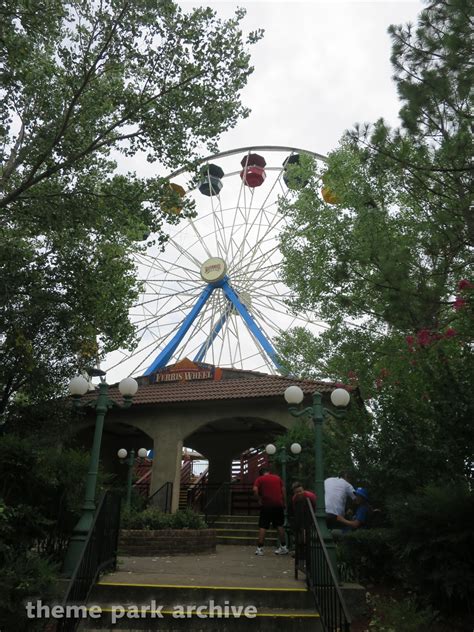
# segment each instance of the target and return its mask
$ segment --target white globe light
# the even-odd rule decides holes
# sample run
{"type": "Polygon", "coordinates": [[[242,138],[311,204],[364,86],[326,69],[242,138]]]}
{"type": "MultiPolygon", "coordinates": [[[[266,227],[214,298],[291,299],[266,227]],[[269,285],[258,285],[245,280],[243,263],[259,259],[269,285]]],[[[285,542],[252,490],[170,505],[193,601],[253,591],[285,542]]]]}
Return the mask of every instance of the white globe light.
{"type": "Polygon", "coordinates": [[[265,449],[266,453],[269,455],[274,455],[276,452],[276,446],[272,444],[268,444],[265,449]]]}
{"type": "Polygon", "coordinates": [[[136,380],[130,377],[127,377],[120,381],[118,388],[122,396],[131,397],[135,395],[138,389],[138,384],[136,380]]]}
{"type": "Polygon", "coordinates": [[[140,448],[138,451],[138,457],[142,458],[146,458],[147,456],[147,449],[143,448],[140,448]]]}
{"type": "Polygon", "coordinates": [[[298,443],[292,443],[290,447],[291,452],[296,455],[296,454],[300,454],[302,449],[301,445],[298,443]]]}
{"type": "Polygon", "coordinates": [[[120,459],[125,459],[127,456],[127,450],[122,448],[118,450],[117,454],[120,459]]]}
{"type": "Polygon", "coordinates": [[[338,388],[333,390],[331,394],[331,400],[334,406],[339,407],[344,407],[348,405],[350,400],[350,396],[348,391],[342,388],[338,388]]]}
{"type": "Polygon", "coordinates": [[[85,394],[89,389],[89,384],[87,380],[81,376],[76,377],[72,378],[69,384],[69,391],[71,395],[76,396],[81,396],[85,394]]]}
{"type": "Polygon", "coordinates": [[[298,404],[302,402],[304,398],[304,394],[300,387],[296,386],[297,385],[292,385],[287,388],[284,393],[284,398],[288,404],[298,404]]]}

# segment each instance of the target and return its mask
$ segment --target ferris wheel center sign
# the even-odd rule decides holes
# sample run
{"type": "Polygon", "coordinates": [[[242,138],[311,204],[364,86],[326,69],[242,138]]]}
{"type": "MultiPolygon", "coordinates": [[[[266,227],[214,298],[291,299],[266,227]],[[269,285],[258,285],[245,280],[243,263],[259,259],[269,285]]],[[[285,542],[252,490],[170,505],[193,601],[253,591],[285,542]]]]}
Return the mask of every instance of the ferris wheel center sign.
{"type": "Polygon", "coordinates": [[[207,260],[201,265],[200,271],[201,277],[205,282],[210,283],[216,283],[222,280],[225,276],[227,272],[227,266],[224,260],[220,258],[215,257],[207,260]]]}

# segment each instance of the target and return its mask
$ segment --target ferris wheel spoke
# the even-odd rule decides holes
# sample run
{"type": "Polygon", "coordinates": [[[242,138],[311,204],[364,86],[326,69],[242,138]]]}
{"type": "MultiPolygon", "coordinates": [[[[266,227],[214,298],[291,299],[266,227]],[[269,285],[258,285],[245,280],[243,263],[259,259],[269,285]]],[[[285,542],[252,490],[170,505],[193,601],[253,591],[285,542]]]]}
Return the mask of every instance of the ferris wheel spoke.
{"type": "Polygon", "coordinates": [[[256,259],[265,256],[269,259],[274,253],[279,251],[279,245],[272,229],[266,232],[254,246],[252,249],[248,249],[247,253],[234,265],[234,269],[238,271],[248,271],[256,259]],[[267,244],[275,244],[271,250],[267,251],[267,244]]]}
{"type": "MultiPolygon", "coordinates": [[[[243,360],[244,356],[242,349],[241,340],[238,334],[238,320],[235,316],[233,320],[234,330],[234,335],[236,342],[236,347],[234,350],[234,359],[237,352],[237,357],[240,358],[240,368],[242,369],[244,368],[243,364],[243,360]]],[[[234,361],[235,363],[235,358],[234,361]]]]}
{"type": "MultiPolygon", "coordinates": [[[[165,278],[169,275],[172,275],[184,281],[195,281],[197,278],[197,273],[185,265],[180,265],[177,261],[173,262],[168,262],[163,259],[156,260],[154,265],[150,267],[150,274],[152,270],[156,273],[162,274],[165,278]],[[178,273],[182,273],[181,277],[178,273]]],[[[148,276],[142,280],[147,283],[155,280],[155,276],[152,280],[148,276]]]]}
{"type": "Polygon", "coordinates": [[[255,261],[261,259],[263,255],[265,261],[268,259],[276,252],[280,250],[278,241],[273,248],[266,250],[268,242],[273,243],[276,241],[275,232],[276,227],[283,221],[279,216],[276,220],[261,237],[257,242],[258,248],[257,247],[250,251],[240,263],[240,269],[247,273],[255,261]]]}
{"type": "MultiPolygon", "coordinates": [[[[245,187],[244,181],[241,177],[240,183],[239,190],[235,207],[235,213],[233,213],[232,223],[230,232],[233,237],[236,229],[236,220],[240,213],[242,217],[245,225],[246,219],[244,214],[242,214],[240,207],[240,201],[243,195],[245,187]]],[[[240,247],[239,243],[232,239],[232,243],[236,248],[235,252],[233,246],[231,250],[231,260],[234,260],[238,251],[240,247]]]]}
{"type": "MultiPolygon", "coordinates": [[[[279,250],[278,244],[272,247],[269,247],[267,252],[263,252],[258,255],[260,256],[255,256],[251,262],[235,271],[233,275],[236,278],[247,278],[251,275],[253,270],[257,270],[258,271],[263,269],[268,261],[272,260],[272,256],[277,254],[279,250]],[[250,269],[250,265],[254,266],[250,269]]],[[[275,261],[271,266],[272,271],[278,269],[278,265],[275,261]]]]}
{"type": "MultiPolygon", "coordinates": [[[[150,334],[154,330],[150,327],[157,324],[158,328],[163,327],[170,326],[170,323],[165,322],[168,316],[172,316],[176,320],[176,313],[181,312],[185,316],[195,303],[195,297],[194,297],[185,303],[178,304],[174,304],[168,312],[160,312],[159,314],[153,313],[149,313],[149,315],[141,314],[142,318],[135,321],[135,325],[143,325],[138,329],[138,333],[150,330],[150,334]],[[157,323],[161,323],[159,327],[157,323]]],[[[179,324],[175,327],[178,328],[179,324]]]]}
{"type": "MultiPolygon", "coordinates": [[[[260,207],[260,212],[265,214],[265,219],[271,227],[272,222],[268,222],[268,218],[266,215],[266,205],[271,195],[274,190],[275,186],[280,179],[281,175],[281,171],[277,179],[273,183],[264,201],[260,207]]],[[[256,220],[258,216],[256,216],[255,221],[249,224],[247,234],[253,229],[256,220]]],[[[260,229],[259,227],[257,235],[254,242],[258,243],[260,239],[260,229]]],[[[246,241],[247,235],[244,238],[246,241]]],[[[270,226],[268,230],[271,230],[270,226]]]]}

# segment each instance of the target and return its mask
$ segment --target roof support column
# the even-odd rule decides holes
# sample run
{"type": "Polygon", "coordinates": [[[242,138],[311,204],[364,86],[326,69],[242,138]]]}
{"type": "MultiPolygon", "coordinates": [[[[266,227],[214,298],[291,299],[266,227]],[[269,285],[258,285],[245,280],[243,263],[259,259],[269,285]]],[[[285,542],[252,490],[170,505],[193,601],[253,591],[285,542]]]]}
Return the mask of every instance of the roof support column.
{"type": "Polygon", "coordinates": [[[180,429],[175,426],[167,424],[157,424],[157,427],[153,429],[154,453],[150,491],[151,496],[166,483],[169,482],[173,483],[173,489],[171,509],[172,513],[177,511],[179,503],[182,452],[183,444],[180,429]]]}

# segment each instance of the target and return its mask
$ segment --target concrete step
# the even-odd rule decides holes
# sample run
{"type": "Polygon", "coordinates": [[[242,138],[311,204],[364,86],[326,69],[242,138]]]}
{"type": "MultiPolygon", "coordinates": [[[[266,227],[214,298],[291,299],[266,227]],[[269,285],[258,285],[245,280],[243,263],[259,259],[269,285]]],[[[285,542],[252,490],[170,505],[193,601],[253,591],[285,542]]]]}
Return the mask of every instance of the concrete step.
{"type": "Polygon", "coordinates": [[[178,632],[182,630],[189,632],[272,632],[283,629],[287,632],[323,632],[323,628],[318,614],[309,610],[287,610],[269,609],[264,612],[259,612],[252,618],[244,616],[210,617],[201,611],[199,616],[191,614],[190,616],[177,617],[174,609],[161,610],[161,618],[151,615],[144,617],[138,616],[134,610],[125,611],[120,618],[113,621],[111,609],[104,608],[99,619],[85,620],[78,629],[99,632],[118,630],[132,632],[138,630],[164,632],[178,632]]]}
{"type": "MultiPolygon", "coordinates": [[[[231,545],[252,546],[256,545],[257,539],[256,534],[252,537],[244,536],[222,536],[216,535],[216,544],[231,545]]],[[[278,541],[276,537],[272,538],[265,537],[265,545],[269,548],[271,547],[276,548],[278,545],[278,541]]]]}
{"type": "Polygon", "coordinates": [[[215,605],[224,606],[229,603],[235,606],[241,606],[252,605],[259,609],[278,608],[307,609],[312,607],[313,601],[311,594],[305,587],[285,588],[272,587],[268,588],[241,586],[181,585],[125,582],[114,582],[104,579],[95,585],[89,599],[89,603],[97,603],[110,604],[119,603],[123,605],[142,604],[148,604],[153,600],[158,604],[168,604],[173,606],[177,604],[207,604],[212,600],[215,605]]]}
{"type": "Polygon", "coordinates": [[[268,588],[237,586],[211,586],[121,583],[102,580],[94,588],[88,603],[100,607],[100,618],[90,618],[82,622],[80,630],[158,630],[165,632],[184,630],[192,632],[235,632],[251,630],[263,632],[272,632],[284,626],[286,632],[322,632],[319,614],[314,609],[311,594],[304,588],[268,588]]]}
{"type": "MultiPolygon", "coordinates": [[[[218,520],[213,523],[212,528],[219,529],[229,529],[250,530],[250,529],[254,530],[258,529],[258,520],[253,522],[236,520],[234,521],[230,521],[218,520]]],[[[275,531],[272,527],[269,531],[275,531]]]]}
{"type": "MultiPolygon", "coordinates": [[[[223,523],[227,526],[217,526],[215,523],[212,528],[216,530],[216,535],[223,535],[241,537],[245,537],[256,538],[258,533],[258,527],[246,528],[238,527],[232,523],[223,523]]],[[[268,537],[273,538],[277,537],[277,532],[274,530],[268,530],[266,533],[268,537]]]]}
{"type": "MultiPolygon", "coordinates": [[[[217,522],[226,522],[224,523],[234,522],[243,523],[251,525],[258,525],[259,517],[258,515],[241,515],[235,514],[233,515],[222,515],[218,516],[214,515],[209,515],[208,518],[214,524],[217,522]]],[[[202,517],[205,518],[204,514],[202,517]]]]}

